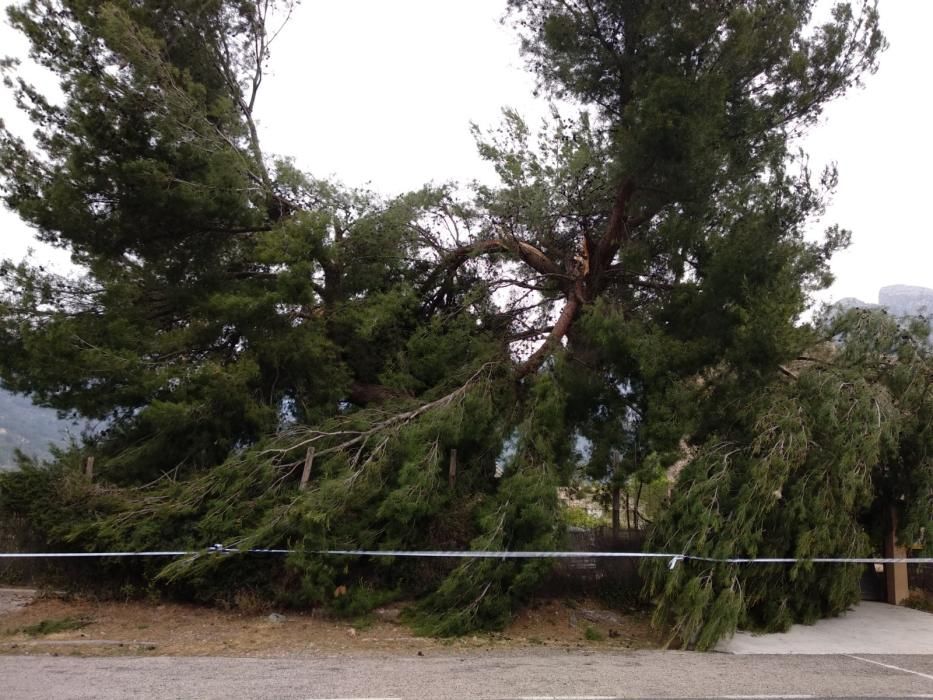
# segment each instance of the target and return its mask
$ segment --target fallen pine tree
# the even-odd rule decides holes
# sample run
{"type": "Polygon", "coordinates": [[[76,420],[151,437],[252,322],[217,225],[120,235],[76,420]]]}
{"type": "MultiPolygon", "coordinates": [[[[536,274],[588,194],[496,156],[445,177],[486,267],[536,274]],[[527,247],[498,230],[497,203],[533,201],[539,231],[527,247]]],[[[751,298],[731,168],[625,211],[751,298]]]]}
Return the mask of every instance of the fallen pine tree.
{"type": "MultiPolygon", "coordinates": [[[[804,229],[836,183],[832,169],[815,178],[791,147],[791,139],[874,66],[884,43],[873,6],[839,7],[824,24],[811,24],[811,3],[576,3],[512,0],[509,11],[542,89],[581,107],[573,117],[557,112],[536,138],[513,110],[497,131],[476,133],[480,154],[494,165],[502,183],[459,197],[453,188],[433,187],[391,198],[321,180],[264,153],[253,115],[277,18],[293,9],[271,3],[77,3],[51,0],[11,8],[11,22],[30,39],[32,57],[62,81],[60,104],[13,75],[15,93],[37,129],[34,143],[0,131],[0,181],[6,202],[47,241],[68,249],[86,275],[65,279],[28,263],[4,262],[0,325],[0,378],[45,405],[99,421],[103,427],[42,466],[27,463],[0,482],[0,509],[27,519],[51,546],[91,550],[198,549],[210,544],[298,549],[286,559],[212,557],[117,567],[117,574],[209,601],[248,587],[296,605],[367,606],[395,590],[419,597],[421,627],[440,634],[501,625],[548,571],[546,562],[481,560],[444,568],[411,562],[338,560],[309,553],[328,548],[552,550],[563,543],[558,489],[584,475],[599,484],[654,478],[688,449],[697,456],[684,471],[652,542],[670,547],[857,550],[865,539],[846,524],[873,500],[862,476],[828,491],[833,512],[808,548],[789,536],[826,515],[811,505],[787,527],[760,499],[798,461],[814,473],[828,465],[811,450],[776,449],[770,441],[818,426],[852,453],[853,465],[874,464],[896,420],[854,441],[858,423],[821,424],[817,418],[830,408],[868,419],[865,399],[829,391],[822,409],[820,370],[787,370],[821,332],[798,322],[812,291],[829,284],[828,258],[848,242],[848,233],[832,227],[820,243],[806,242],[804,229]],[[794,404],[803,407],[798,423],[756,435],[756,425],[794,404]],[[81,475],[86,455],[95,456],[94,482],[81,475]]],[[[812,586],[778,585],[774,610],[736,590],[744,583],[718,566],[708,572],[685,566],[666,579],[650,576],[661,619],[699,647],[747,620],[777,624],[835,611],[852,596],[848,578],[793,569],[812,586]],[[818,594],[814,609],[792,597],[818,594]]],[[[904,519],[904,537],[913,533],[924,512],[904,519]]],[[[920,437],[912,465],[928,464],[920,437]]],[[[883,380],[866,376],[868,395],[883,380]]]]}

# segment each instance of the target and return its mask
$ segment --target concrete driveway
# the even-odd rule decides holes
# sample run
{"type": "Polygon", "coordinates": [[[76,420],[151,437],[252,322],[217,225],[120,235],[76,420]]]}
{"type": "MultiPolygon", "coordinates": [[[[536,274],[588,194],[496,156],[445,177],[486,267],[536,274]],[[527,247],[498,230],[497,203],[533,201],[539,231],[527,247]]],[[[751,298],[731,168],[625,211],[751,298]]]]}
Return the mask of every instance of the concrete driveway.
{"type": "Polygon", "coordinates": [[[732,639],[723,641],[716,647],[716,651],[734,654],[933,654],[933,614],[907,608],[875,602],[864,602],[837,618],[822,620],[813,625],[794,625],[788,632],[758,635],[740,631],[732,639]]]}

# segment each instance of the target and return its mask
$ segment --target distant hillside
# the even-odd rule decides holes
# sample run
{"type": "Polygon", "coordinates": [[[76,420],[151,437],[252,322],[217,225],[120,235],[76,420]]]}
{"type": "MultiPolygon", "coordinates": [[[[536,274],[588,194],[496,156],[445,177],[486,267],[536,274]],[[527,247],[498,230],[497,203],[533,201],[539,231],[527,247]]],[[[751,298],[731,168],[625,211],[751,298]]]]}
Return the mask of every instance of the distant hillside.
{"type": "Polygon", "coordinates": [[[81,430],[68,421],[59,420],[55,411],[33,405],[28,398],[13,394],[0,387],[0,469],[8,469],[14,467],[14,450],[18,448],[28,454],[40,457],[48,456],[48,443],[63,444],[67,442],[69,435],[77,436],[81,430]]]}

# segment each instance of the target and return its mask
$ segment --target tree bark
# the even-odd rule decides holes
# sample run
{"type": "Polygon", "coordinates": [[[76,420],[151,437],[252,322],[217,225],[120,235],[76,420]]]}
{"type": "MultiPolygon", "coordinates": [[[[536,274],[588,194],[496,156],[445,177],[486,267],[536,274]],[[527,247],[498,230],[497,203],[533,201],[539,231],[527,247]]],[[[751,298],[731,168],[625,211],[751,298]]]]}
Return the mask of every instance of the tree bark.
{"type": "Polygon", "coordinates": [[[635,530],[639,530],[639,515],[640,499],[642,491],[643,483],[640,482],[638,488],[635,501],[634,508],[634,520],[635,530]]]}
{"type": "Polygon", "coordinates": [[[310,477],[312,467],[315,454],[315,449],[313,446],[307,448],[303,469],[299,485],[299,490],[305,490],[310,477]]]}
{"type": "Polygon", "coordinates": [[[516,371],[517,378],[522,378],[537,371],[546,359],[560,342],[569,330],[581,306],[579,298],[572,295],[566,302],[557,321],[546,339],[542,344],[516,371]]]}
{"type": "Polygon", "coordinates": [[[612,488],[612,534],[614,542],[617,541],[620,535],[620,486],[616,484],[612,488]]]}

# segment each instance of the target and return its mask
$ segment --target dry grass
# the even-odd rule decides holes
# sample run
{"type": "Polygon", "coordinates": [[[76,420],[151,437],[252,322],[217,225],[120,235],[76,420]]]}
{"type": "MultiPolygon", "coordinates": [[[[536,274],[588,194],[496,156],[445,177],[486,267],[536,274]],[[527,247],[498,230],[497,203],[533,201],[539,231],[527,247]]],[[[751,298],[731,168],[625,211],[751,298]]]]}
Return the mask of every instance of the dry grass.
{"type": "Polygon", "coordinates": [[[246,597],[237,611],[171,603],[103,602],[77,598],[44,597],[0,615],[0,653],[15,654],[49,653],[83,655],[271,656],[378,651],[386,653],[407,653],[550,646],[555,647],[652,648],[659,642],[643,615],[612,612],[591,601],[545,601],[529,607],[503,633],[481,634],[452,640],[415,637],[409,629],[396,621],[400,605],[382,609],[361,624],[310,613],[285,612],[285,621],[273,622],[264,608],[246,597]],[[44,622],[67,619],[88,622],[79,629],[48,629],[41,639],[31,637],[23,630],[44,622]]]}

